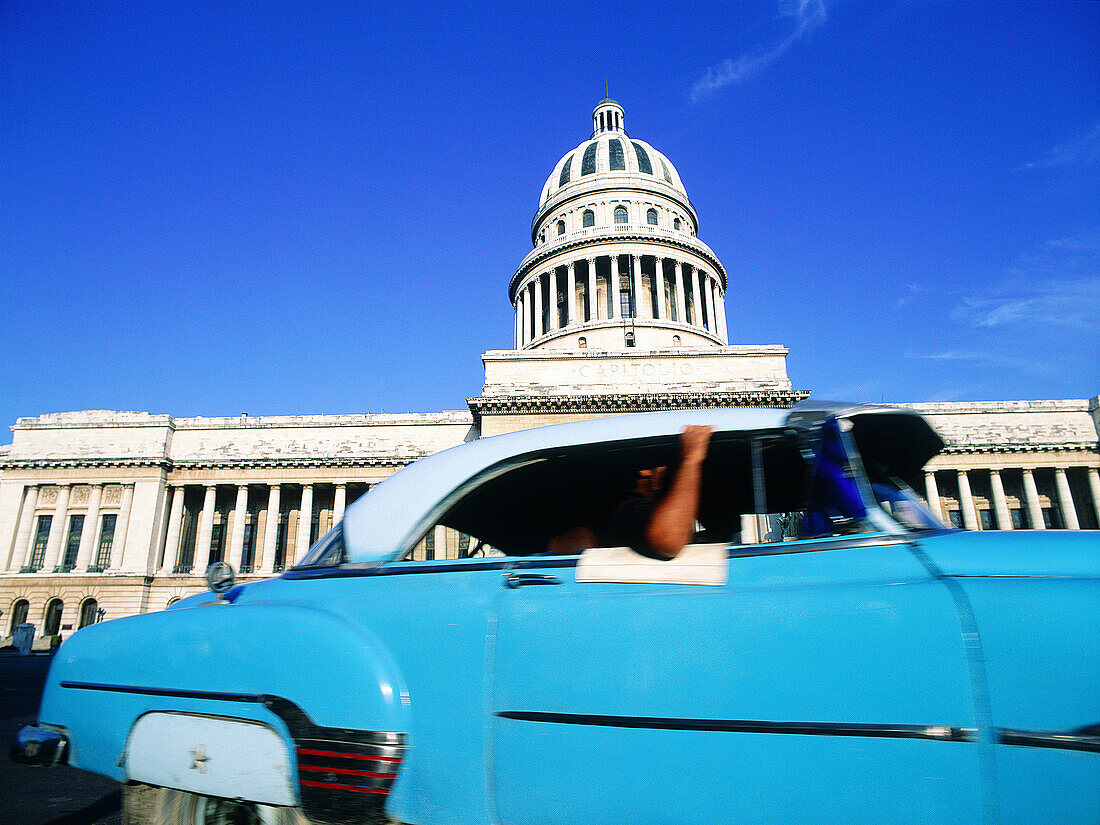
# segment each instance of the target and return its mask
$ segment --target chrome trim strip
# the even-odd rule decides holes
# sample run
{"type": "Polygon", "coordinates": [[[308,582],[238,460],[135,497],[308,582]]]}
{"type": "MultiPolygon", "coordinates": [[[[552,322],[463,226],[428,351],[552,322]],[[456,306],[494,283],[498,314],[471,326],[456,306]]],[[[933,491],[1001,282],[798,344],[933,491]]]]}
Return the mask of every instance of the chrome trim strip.
{"type": "Polygon", "coordinates": [[[495,714],[502,718],[525,721],[649,729],[781,734],[921,739],[958,742],[976,742],[976,728],[934,725],[848,723],[798,722],[620,716],[519,711],[504,711],[495,714]]]}
{"type": "Polygon", "coordinates": [[[1032,731],[1004,728],[997,729],[998,744],[1070,750],[1087,752],[1100,753],[1100,735],[1096,731],[1096,726],[1077,732],[1064,733],[1043,731],[1032,731]]]}

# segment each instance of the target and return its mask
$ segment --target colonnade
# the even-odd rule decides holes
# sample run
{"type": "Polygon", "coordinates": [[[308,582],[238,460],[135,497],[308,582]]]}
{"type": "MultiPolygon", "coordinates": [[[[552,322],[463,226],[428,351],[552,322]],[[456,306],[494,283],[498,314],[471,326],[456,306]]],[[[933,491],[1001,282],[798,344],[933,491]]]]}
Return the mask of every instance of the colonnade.
{"type": "Polygon", "coordinates": [[[1092,527],[1100,523],[1100,472],[1095,468],[1050,467],[1035,469],[996,468],[985,470],[954,469],[925,472],[925,497],[934,513],[943,517],[945,521],[970,530],[1046,529],[1052,527],[1080,530],[1084,519],[1092,527]],[[1067,472],[1087,474],[1087,488],[1076,503],[1067,472]],[[1053,489],[1045,484],[1044,495],[1050,506],[1044,508],[1036,478],[1036,472],[1053,475],[1053,489]],[[945,508],[944,498],[941,494],[941,481],[953,484],[958,495],[952,497],[957,507],[945,508]],[[1011,492],[1006,492],[1006,474],[1010,474],[1011,492]],[[975,484],[982,485],[981,495],[975,495],[975,484]],[[976,500],[980,499],[986,506],[979,507],[976,500]],[[1015,506],[1010,507],[1010,495],[1015,506]]]}
{"type": "Polygon", "coordinates": [[[623,253],[597,256],[570,262],[526,278],[517,293],[515,303],[514,346],[518,349],[555,330],[588,322],[629,318],[661,320],[698,327],[727,342],[726,313],[721,282],[715,275],[687,262],[661,256],[623,253]]]}
{"type": "MultiPolygon", "coordinates": [[[[263,496],[250,500],[255,484],[240,483],[235,485],[232,528],[223,558],[239,572],[270,575],[294,564],[302,558],[316,536],[312,535],[315,516],[319,515],[315,506],[315,487],[330,485],[333,489],[331,525],[342,520],[347,502],[347,483],[338,482],[325,485],[310,484],[267,484],[266,502],[262,502],[263,496]],[[300,499],[296,507],[284,500],[283,492],[288,486],[300,490],[300,499]],[[289,526],[291,513],[297,511],[297,524],[293,538],[285,532],[280,533],[280,526],[289,526]],[[246,542],[246,529],[250,512],[254,517],[251,539],[246,542]],[[260,512],[265,513],[263,536],[256,533],[260,512]]],[[[193,537],[186,536],[184,530],[187,516],[185,509],[186,488],[197,485],[170,485],[165,491],[165,508],[168,514],[159,566],[159,573],[202,573],[213,559],[217,489],[224,486],[212,482],[203,485],[203,502],[198,514],[193,537]]]]}
{"type": "Polygon", "coordinates": [[[120,569],[133,497],[133,485],[97,484],[63,485],[42,484],[24,486],[23,500],[13,550],[7,568],[24,572],[100,572],[120,569]]]}

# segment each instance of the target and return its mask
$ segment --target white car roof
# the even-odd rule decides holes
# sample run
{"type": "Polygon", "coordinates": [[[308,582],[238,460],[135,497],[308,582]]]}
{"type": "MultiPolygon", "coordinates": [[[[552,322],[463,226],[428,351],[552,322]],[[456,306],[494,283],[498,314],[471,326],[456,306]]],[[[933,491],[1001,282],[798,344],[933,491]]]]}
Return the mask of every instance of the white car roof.
{"type": "Polygon", "coordinates": [[[641,413],[566,423],[483,438],[422,458],[386,479],[348,507],[343,522],[345,550],[350,564],[378,562],[396,557],[419,538],[452,502],[454,493],[469,480],[502,463],[522,462],[523,457],[556,448],[674,435],[690,424],[708,425],[721,432],[780,429],[790,411],[785,409],[735,408],[641,413]]]}

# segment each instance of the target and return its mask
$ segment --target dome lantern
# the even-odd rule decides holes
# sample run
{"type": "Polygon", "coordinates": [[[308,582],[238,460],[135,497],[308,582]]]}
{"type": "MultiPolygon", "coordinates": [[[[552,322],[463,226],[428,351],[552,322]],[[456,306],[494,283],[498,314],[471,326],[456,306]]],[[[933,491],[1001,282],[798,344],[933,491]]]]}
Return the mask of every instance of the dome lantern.
{"type": "Polygon", "coordinates": [[[624,124],[624,110],[620,104],[608,97],[599,102],[593,111],[593,136],[607,132],[625,132],[624,124]]]}

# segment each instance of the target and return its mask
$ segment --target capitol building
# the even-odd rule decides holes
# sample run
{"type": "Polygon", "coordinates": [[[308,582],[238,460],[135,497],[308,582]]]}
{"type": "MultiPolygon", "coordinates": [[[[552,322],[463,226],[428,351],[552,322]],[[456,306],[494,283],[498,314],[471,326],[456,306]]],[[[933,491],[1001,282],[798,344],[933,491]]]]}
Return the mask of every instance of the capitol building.
{"type": "MultiPolygon", "coordinates": [[[[531,227],[532,247],[506,285],[514,313],[512,349],[484,352],[484,386],[461,410],[426,413],[213,418],[183,418],[144,412],[81,411],[19,418],[10,444],[0,445],[0,646],[20,622],[34,623],[39,636],[66,635],[89,623],[157,609],[204,589],[202,574],[211,561],[229,561],[244,581],[271,576],[291,565],[370,487],[421,456],[476,438],[563,421],[652,410],[739,406],[787,408],[810,393],[789,381],[784,346],[729,342],[726,299],[732,276],[698,234],[699,218],[672,161],[649,143],[629,134],[622,105],[605,98],[593,110],[589,137],[558,159],[542,187],[531,227]]],[[[922,493],[947,523],[970,530],[1096,529],[1100,520],[1100,396],[1089,399],[907,404],[924,415],[948,443],[945,451],[928,464],[922,493]]],[[[468,538],[440,527],[415,550],[420,558],[457,557],[468,538]]]]}

